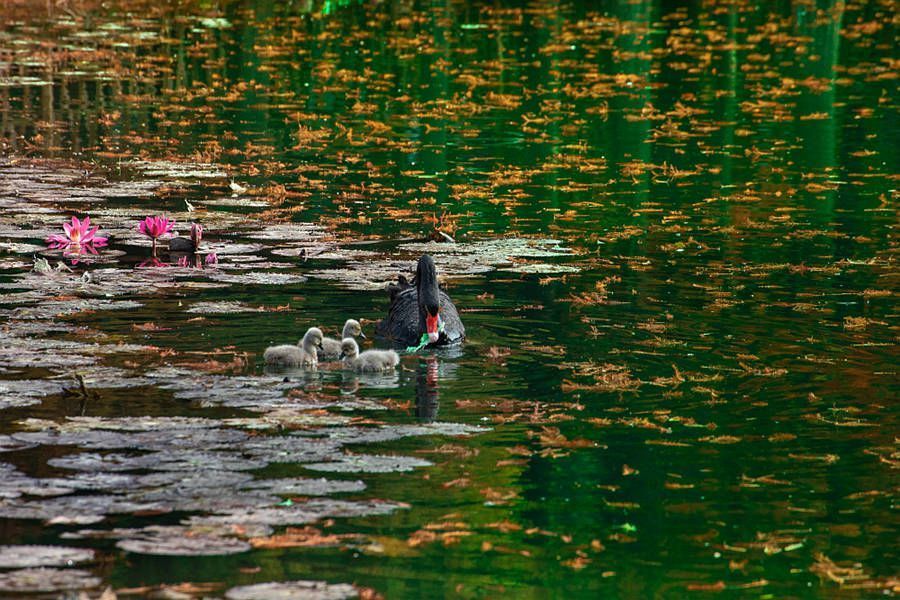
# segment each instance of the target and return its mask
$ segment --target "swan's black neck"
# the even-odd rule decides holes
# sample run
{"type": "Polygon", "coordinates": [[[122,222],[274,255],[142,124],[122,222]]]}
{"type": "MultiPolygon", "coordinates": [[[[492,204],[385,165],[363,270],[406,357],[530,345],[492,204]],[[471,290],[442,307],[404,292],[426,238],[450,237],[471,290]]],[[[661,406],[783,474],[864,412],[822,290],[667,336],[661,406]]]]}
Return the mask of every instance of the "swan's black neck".
{"type": "Polygon", "coordinates": [[[437,317],[440,306],[439,290],[436,269],[433,259],[428,255],[423,255],[418,261],[415,279],[417,291],[417,299],[419,311],[421,330],[424,331],[426,316],[437,317]]]}

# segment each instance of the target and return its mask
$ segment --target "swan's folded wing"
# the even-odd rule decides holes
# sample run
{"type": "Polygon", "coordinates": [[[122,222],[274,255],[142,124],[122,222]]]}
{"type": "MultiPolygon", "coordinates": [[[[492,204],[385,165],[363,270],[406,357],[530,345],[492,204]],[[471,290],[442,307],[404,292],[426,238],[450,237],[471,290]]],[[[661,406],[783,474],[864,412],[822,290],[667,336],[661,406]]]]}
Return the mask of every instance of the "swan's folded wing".
{"type": "Polygon", "coordinates": [[[416,289],[411,286],[398,292],[394,297],[387,317],[378,323],[376,327],[376,332],[379,336],[387,339],[398,345],[408,346],[418,342],[418,324],[419,320],[416,289]]]}

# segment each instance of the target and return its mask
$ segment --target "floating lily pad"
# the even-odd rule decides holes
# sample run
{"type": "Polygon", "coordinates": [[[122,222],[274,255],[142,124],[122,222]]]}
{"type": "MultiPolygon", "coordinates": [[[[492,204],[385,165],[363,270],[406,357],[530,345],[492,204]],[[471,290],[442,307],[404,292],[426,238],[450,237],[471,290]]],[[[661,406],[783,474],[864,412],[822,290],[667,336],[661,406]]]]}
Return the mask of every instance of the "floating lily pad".
{"type": "Polygon", "coordinates": [[[227,590],[225,596],[226,600],[340,600],[358,597],[358,591],[350,584],[331,584],[320,581],[310,581],[298,580],[296,581],[263,583],[236,587],[227,590]]]}
{"type": "Polygon", "coordinates": [[[306,277],[301,275],[294,275],[282,273],[260,272],[254,272],[237,274],[221,272],[209,274],[212,280],[217,281],[235,284],[252,285],[286,285],[302,283],[308,280],[306,277]]]}
{"type": "Polygon", "coordinates": [[[117,301],[96,299],[87,300],[83,299],[74,299],[63,301],[46,301],[39,306],[29,307],[22,307],[14,311],[12,316],[22,319],[36,319],[57,318],[87,311],[95,312],[111,310],[130,310],[142,307],[141,303],[129,300],[121,300],[117,301]]]}
{"type": "Polygon", "coordinates": [[[343,444],[373,443],[389,441],[405,437],[434,435],[455,436],[466,436],[489,431],[489,428],[458,423],[442,422],[429,423],[412,425],[386,425],[378,427],[339,427],[298,432],[293,435],[300,436],[315,436],[324,435],[331,439],[339,441],[343,444]]]}
{"type": "Polygon", "coordinates": [[[244,489],[264,490],[275,494],[284,495],[317,496],[324,496],[339,493],[358,492],[365,489],[365,483],[359,480],[330,480],[323,478],[291,478],[289,479],[276,479],[254,480],[245,484],[244,489]]]}
{"type": "MultiPolygon", "coordinates": [[[[0,452],[8,452],[31,448],[37,446],[37,444],[26,442],[27,441],[18,440],[6,434],[0,434],[0,452]]],[[[0,400],[0,407],[2,407],[2,400],[0,400]]]]}
{"type": "Polygon", "coordinates": [[[244,455],[253,457],[272,463],[301,463],[322,461],[340,455],[340,443],[330,440],[289,436],[272,436],[251,438],[239,447],[244,455]]]}
{"type": "Polygon", "coordinates": [[[220,198],[205,199],[204,204],[211,206],[234,207],[238,207],[259,208],[268,207],[269,203],[263,200],[241,197],[224,197],[220,198]]]}
{"type": "Polygon", "coordinates": [[[32,501],[15,500],[0,505],[0,516],[11,518],[39,519],[49,521],[61,518],[68,522],[79,517],[86,517],[90,523],[98,517],[114,514],[128,514],[140,512],[153,512],[162,513],[171,512],[171,508],[161,503],[143,502],[134,502],[122,496],[113,494],[103,495],[94,494],[90,495],[69,495],[32,501]]]}
{"type": "Polygon", "coordinates": [[[31,430],[52,430],[62,432],[80,432],[96,430],[139,432],[208,429],[218,428],[221,424],[218,420],[199,417],[162,416],[156,417],[147,416],[127,417],[102,417],[77,416],[67,417],[64,422],[30,418],[18,421],[21,427],[31,430]]]}
{"type": "Polygon", "coordinates": [[[0,241],[0,251],[4,251],[12,253],[23,254],[32,254],[41,252],[45,250],[47,246],[40,246],[26,243],[14,242],[0,241]]]}
{"type": "Polygon", "coordinates": [[[206,314],[233,314],[249,312],[264,312],[267,310],[263,307],[253,307],[238,301],[221,301],[217,302],[197,302],[185,311],[189,313],[206,314]]]}
{"type": "Polygon", "coordinates": [[[246,538],[270,536],[274,530],[267,525],[253,524],[210,524],[201,526],[191,527],[180,525],[150,525],[140,528],[82,529],[72,532],[63,533],[61,537],[68,539],[156,539],[182,537],[188,537],[199,534],[210,536],[246,538]]]}
{"type": "Polygon", "coordinates": [[[118,449],[134,447],[135,442],[127,435],[117,432],[95,431],[61,431],[51,430],[41,431],[19,432],[12,435],[15,439],[27,443],[46,445],[75,446],[93,449],[118,449]]]}
{"type": "Polygon", "coordinates": [[[233,453],[221,452],[211,452],[191,449],[183,450],[174,449],[156,452],[139,456],[131,456],[120,454],[108,454],[104,455],[88,453],[71,455],[49,459],[48,464],[55,467],[87,471],[122,471],[148,469],[152,470],[169,471],[206,469],[237,470],[251,470],[261,468],[267,465],[266,460],[246,458],[233,453]]]}
{"type": "MultiPolygon", "coordinates": [[[[63,387],[60,383],[46,380],[0,380],[0,410],[11,408],[28,406],[40,403],[45,396],[52,394],[59,393],[63,387]]],[[[0,363],[9,366],[25,366],[18,363],[4,360],[4,351],[0,349],[0,363]]],[[[9,348],[10,354],[13,348],[9,348]]]]}
{"type": "MultiPolygon", "coordinates": [[[[297,386],[277,377],[249,377],[245,376],[231,377],[198,373],[184,369],[160,369],[147,375],[158,382],[160,387],[173,390],[176,398],[187,400],[195,400],[206,406],[218,405],[264,412],[268,412],[280,407],[287,406],[298,408],[298,401],[285,397],[285,391],[297,386]]],[[[308,408],[316,407],[311,404],[308,408]]]]}
{"type": "Polygon", "coordinates": [[[499,269],[501,271],[528,274],[549,274],[576,273],[580,272],[580,268],[570,265],[557,264],[549,263],[525,263],[499,269]]]}
{"type": "Polygon", "coordinates": [[[101,586],[101,580],[86,571],[74,569],[61,569],[35,568],[33,569],[23,569],[0,574],[0,593],[44,593],[95,588],[101,586]]]}
{"type": "Polygon", "coordinates": [[[94,550],[84,549],[57,546],[25,545],[17,545],[13,546],[0,546],[0,568],[22,568],[37,567],[70,566],[79,563],[88,562],[94,560],[94,550]]]}
{"type": "Polygon", "coordinates": [[[416,468],[429,466],[433,463],[426,460],[413,457],[380,455],[354,454],[344,456],[340,459],[332,462],[305,464],[304,467],[310,470],[332,472],[358,472],[377,473],[400,472],[412,471],[416,468]]]}
{"type": "Polygon", "coordinates": [[[137,457],[114,453],[104,455],[93,453],[80,453],[49,459],[48,464],[55,467],[74,470],[93,471],[124,471],[140,469],[143,465],[137,464],[137,457]]]}
{"type": "Polygon", "coordinates": [[[193,534],[189,536],[174,536],[170,537],[156,536],[151,538],[125,539],[118,542],[117,547],[128,552],[142,554],[172,556],[210,556],[236,554],[246,552],[251,549],[251,545],[244,541],[232,538],[207,535],[199,535],[193,534]]]}
{"type": "Polygon", "coordinates": [[[77,490],[102,490],[114,492],[120,492],[138,487],[142,484],[140,477],[131,474],[94,472],[82,472],[69,477],[62,478],[40,479],[41,483],[77,490]]]}
{"type": "Polygon", "coordinates": [[[432,242],[400,244],[399,249],[409,254],[407,260],[399,260],[393,255],[387,258],[349,261],[339,269],[327,269],[309,272],[310,276],[338,281],[351,289],[370,290],[384,289],[388,282],[395,282],[400,274],[410,276],[414,273],[417,257],[422,254],[432,254],[435,258],[441,278],[459,278],[489,272],[499,268],[513,269],[520,272],[570,272],[566,269],[578,269],[570,266],[560,271],[556,264],[528,263],[528,259],[550,258],[571,256],[573,251],[562,246],[560,240],[540,238],[497,238],[473,242],[452,244],[432,242]]]}
{"type": "Polygon", "coordinates": [[[369,250],[364,250],[353,248],[348,248],[331,244],[309,244],[295,247],[283,248],[278,248],[271,251],[273,255],[292,257],[302,257],[306,259],[325,260],[360,260],[381,256],[377,252],[369,250]]]}
{"type": "Polygon", "coordinates": [[[301,503],[295,503],[289,506],[250,508],[218,515],[189,517],[184,523],[193,527],[200,527],[214,525],[251,523],[275,526],[285,526],[311,523],[325,518],[338,517],[356,517],[388,514],[406,506],[396,503],[375,500],[367,501],[351,501],[328,499],[316,499],[301,503]]]}
{"type": "Polygon", "coordinates": [[[222,241],[206,242],[205,239],[202,248],[202,252],[214,252],[220,256],[227,256],[229,262],[239,258],[232,255],[244,255],[239,257],[245,259],[249,258],[258,259],[262,257],[257,257],[253,254],[263,250],[267,247],[261,244],[251,243],[239,243],[227,241],[222,241]]]}
{"type": "Polygon", "coordinates": [[[125,165],[139,171],[145,176],[182,179],[203,179],[226,178],[228,174],[215,165],[207,163],[177,162],[164,160],[144,161],[135,160],[129,162],[125,165]]]}
{"type": "Polygon", "coordinates": [[[245,233],[243,234],[258,240],[299,241],[320,240],[329,234],[319,225],[312,223],[305,223],[293,222],[295,223],[283,224],[274,223],[268,224],[264,228],[245,233]]]}
{"type": "MultiPolygon", "coordinates": [[[[22,473],[10,464],[0,463],[0,499],[14,499],[24,495],[42,496],[44,497],[71,494],[74,488],[48,480],[33,478],[22,473]]],[[[12,505],[8,504],[0,504],[0,508],[12,505]]]]}

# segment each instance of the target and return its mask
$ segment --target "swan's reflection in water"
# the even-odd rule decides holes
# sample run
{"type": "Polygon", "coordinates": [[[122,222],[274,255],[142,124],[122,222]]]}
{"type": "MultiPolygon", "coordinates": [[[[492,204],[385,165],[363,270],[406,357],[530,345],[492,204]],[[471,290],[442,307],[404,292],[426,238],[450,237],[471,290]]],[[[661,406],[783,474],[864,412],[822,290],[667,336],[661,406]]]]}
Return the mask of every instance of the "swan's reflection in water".
{"type": "Polygon", "coordinates": [[[415,387],[416,397],[416,407],[415,411],[416,417],[425,422],[430,422],[436,419],[439,408],[439,372],[440,368],[439,359],[434,356],[428,356],[419,361],[417,366],[415,387]]]}
{"type": "Polygon", "coordinates": [[[416,417],[425,422],[431,422],[437,418],[440,402],[440,382],[457,379],[458,364],[444,360],[442,356],[436,354],[421,357],[417,365],[415,379],[416,409],[416,417]]]}

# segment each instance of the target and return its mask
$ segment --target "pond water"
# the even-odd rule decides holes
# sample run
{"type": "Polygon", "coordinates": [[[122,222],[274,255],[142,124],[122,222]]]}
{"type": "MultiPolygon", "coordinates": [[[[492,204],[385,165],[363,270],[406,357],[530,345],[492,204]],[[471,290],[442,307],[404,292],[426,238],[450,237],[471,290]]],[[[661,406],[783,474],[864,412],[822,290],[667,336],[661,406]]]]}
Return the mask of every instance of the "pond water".
{"type": "Polygon", "coordinates": [[[496,3],[340,2],[35,3],[13,0],[0,12],[0,593],[84,591],[93,599],[108,585],[121,597],[166,593],[230,598],[274,597],[275,587],[238,587],[299,580],[290,597],[478,598],[677,597],[723,593],[731,597],[850,597],[898,593],[897,470],[900,466],[897,359],[898,28],[891,2],[704,3],[496,3]],[[327,364],[314,371],[266,372],[261,352],[272,343],[293,343],[313,324],[335,336],[346,318],[361,318],[371,346],[375,322],[388,311],[385,283],[411,271],[422,253],[431,253],[465,323],[468,339],[462,347],[403,355],[399,372],[361,377],[327,364]],[[218,266],[147,265],[151,242],[137,232],[137,221],[154,213],[173,217],[182,236],[197,221],[218,266]],[[111,240],[97,255],[66,256],[43,243],[72,216],[89,216],[111,240]],[[455,244],[428,242],[436,230],[453,236],[455,244]],[[52,272],[31,271],[42,256],[52,272]]]}

